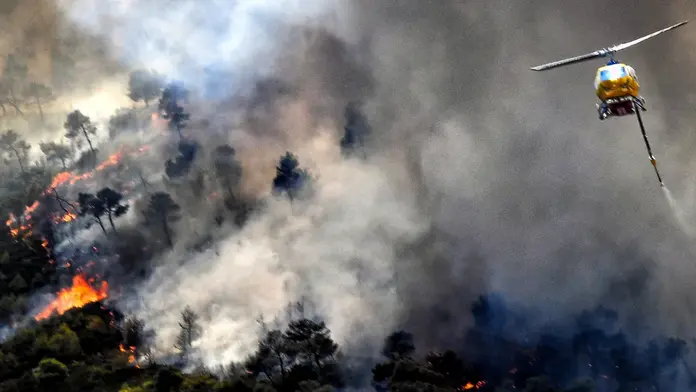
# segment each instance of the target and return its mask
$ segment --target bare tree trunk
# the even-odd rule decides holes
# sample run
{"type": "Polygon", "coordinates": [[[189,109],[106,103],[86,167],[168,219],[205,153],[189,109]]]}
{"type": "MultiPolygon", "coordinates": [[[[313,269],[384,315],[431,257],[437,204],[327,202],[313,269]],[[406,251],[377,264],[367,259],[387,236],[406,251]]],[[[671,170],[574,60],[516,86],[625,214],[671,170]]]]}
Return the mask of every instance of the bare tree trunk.
{"type": "Polygon", "coordinates": [[[94,159],[93,164],[96,168],[97,161],[97,157],[96,152],[89,137],[87,132],[84,126],[81,126],[83,133],[86,139],[87,140],[94,159]]]}
{"type": "Polygon", "coordinates": [[[44,114],[42,109],[42,105],[39,97],[38,94],[35,98],[37,106],[39,110],[40,116],[42,122],[45,122],[45,119],[44,114]]]}
{"type": "Polygon", "coordinates": [[[109,235],[108,234],[102,221],[100,218],[100,217],[95,216],[96,219],[102,230],[105,235],[109,235]]]}
{"type": "Polygon", "coordinates": [[[113,230],[115,234],[117,234],[117,230],[116,229],[113,221],[112,214],[111,210],[109,208],[108,213],[108,217],[110,224],[111,225],[113,230]]]}
{"type": "Polygon", "coordinates": [[[22,160],[19,153],[14,147],[10,146],[10,147],[13,151],[17,159],[20,166],[20,168],[23,174],[26,174],[22,160]]]}
{"type": "Polygon", "coordinates": [[[9,104],[15,109],[16,113],[17,114],[22,116],[23,117],[24,117],[24,113],[21,110],[18,103],[16,98],[13,92],[10,92],[10,98],[8,101],[9,104]]]}
{"type": "Polygon", "coordinates": [[[173,248],[173,243],[172,238],[166,217],[165,217],[163,218],[162,219],[162,225],[165,236],[167,240],[167,242],[170,248],[173,248]]]}

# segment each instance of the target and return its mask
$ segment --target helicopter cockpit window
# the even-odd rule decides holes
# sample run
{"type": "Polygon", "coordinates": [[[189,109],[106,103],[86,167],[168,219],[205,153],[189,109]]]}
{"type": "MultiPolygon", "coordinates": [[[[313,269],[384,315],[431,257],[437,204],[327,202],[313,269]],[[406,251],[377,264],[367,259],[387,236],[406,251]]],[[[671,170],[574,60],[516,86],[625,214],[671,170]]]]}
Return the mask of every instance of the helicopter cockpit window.
{"type": "Polygon", "coordinates": [[[608,67],[600,72],[600,77],[601,81],[607,81],[619,79],[623,77],[627,76],[626,68],[623,66],[612,66],[608,67]]]}

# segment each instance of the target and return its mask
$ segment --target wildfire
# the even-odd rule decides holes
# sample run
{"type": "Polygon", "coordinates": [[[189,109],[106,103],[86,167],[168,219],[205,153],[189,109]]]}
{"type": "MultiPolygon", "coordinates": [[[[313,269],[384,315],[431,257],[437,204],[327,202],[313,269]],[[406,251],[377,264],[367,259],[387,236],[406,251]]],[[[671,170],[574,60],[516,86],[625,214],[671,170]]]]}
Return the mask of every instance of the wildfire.
{"type": "Polygon", "coordinates": [[[69,172],[61,172],[57,174],[56,174],[53,179],[51,184],[48,189],[56,188],[62,185],[68,181],[69,181],[72,176],[69,172]]]}
{"type": "Polygon", "coordinates": [[[28,219],[34,211],[38,208],[40,204],[38,201],[34,201],[32,205],[25,208],[25,215],[28,219]]]}
{"type": "Polygon", "coordinates": [[[122,343],[119,346],[119,350],[124,353],[128,353],[128,363],[135,363],[135,367],[139,367],[139,365],[135,362],[136,360],[135,355],[136,347],[134,346],[130,346],[127,350],[122,343]]]}
{"type": "Polygon", "coordinates": [[[9,219],[5,222],[7,227],[9,228],[10,234],[15,239],[22,233],[26,233],[31,234],[32,225],[30,223],[18,225],[16,217],[11,213],[9,219]]]}
{"type": "Polygon", "coordinates": [[[16,237],[16,233],[17,234],[12,227],[12,226],[16,219],[15,220],[14,214],[10,213],[9,219],[5,222],[6,226],[10,229],[10,233],[13,238],[16,237]]]}
{"type": "Polygon", "coordinates": [[[36,321],[48,318],[55,313],[60,315],[73,308],[81,307],[89,303],[96,302],[101,300],[107,298],[108,284],[103,280],[100,288],[96,289],[92,287],[84,276],[80,275],[73,276],[72,286],[61,290],[56,294],[56,299],[35,317],[36,321]]]}
{"type": "MultiPolygon", "coordinates": [[[[80,174],[73,174],[69,172],[61,172],[55,175],[48,189],[44,193],[49,190],[66,184],[73,185],[79,181],[93,177],[93,171],[80,174]]],[[[111,155],[97,166],[94,171],[101,171],[108,167],[117,165],[125,154],[122,150],[111,155]]]]}
{"type": "Polygon", "coordinates": [[[77,215],[72,213],[67,213],[65,214],[60,216],[54,219],[55,224],[56,223],[67,223],[77,219],[77,215]]]}
{"type": "Polygon", "coordinates": [[[469,382],[461,387],[461,390],[466,390],[479,389],[483,387],[487,383],[484,381],[478,381],[478,382],[474,384],[470,382],[469,382]]]}
{"type": "Polygon", "coordinates": [[[107,167],[117,165],[123,157],[124,153],[121,151],[111,155],[94,170],[99,171],[100,171],[107,167]]]}
{"type": "MultiPolygon", "coordinates": [[[[73,174],[66,171],[56,174],[48,188],[44,190],[42,194],[45,195],[53,189],[66,184],[73,185],[79,181],[93,177],[94,172],[101,171],[108,167],[114,166],[118,164],[126,154],[125,150],[122,147],[119,151],[111,155],[97,166],[94,171],[78,174],[73,174]]],[[[12,236],[16,237],[21,233],[31,228],[31,224],[24,225],[18,228],[12,228],[12,225],[17,223],[17,220],[12,213],[6,223],[10,230],[12,236]]],[[[38,200],[33,202],[30,206],[26,206],[22,222],[31,219],[31,215],[41,204],[38,200]]],[[[57,219],[53,219],[55,223],[67,223],[74,220],[78,217],[70,212],[57,219]]],[[[145,144],[129,154],[137,156],[149,151],[151,147],[145,144]]]]}

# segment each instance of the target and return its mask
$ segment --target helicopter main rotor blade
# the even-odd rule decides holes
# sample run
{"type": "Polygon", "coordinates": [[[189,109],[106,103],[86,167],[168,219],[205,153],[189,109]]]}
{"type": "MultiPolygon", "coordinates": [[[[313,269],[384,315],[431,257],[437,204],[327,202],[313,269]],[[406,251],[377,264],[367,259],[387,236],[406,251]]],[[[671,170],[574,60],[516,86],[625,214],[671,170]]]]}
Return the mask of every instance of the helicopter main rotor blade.
{"type": "Polygon", "coordinates": [[[635,45],[663,33],[674,29],[684,25],[689,22],[686,20],[671,26],[655,32],[629,42],[616,45],[612,47],[607,50],[609,52],[617,52],[635,45]]]}
{"type": "Polygon", "coordinates": [[[549,69],[567,65],[581,62],[590,60],[595,58],[602,57],[606,56],[607,52],[603,50],[600,50],[593,52],[582,55],[561,60],[537,66],[531,68],[531,70],[537,71],[541,71],[549,69]]]}
{"type": "Polygon", "coordinates": [[[608,55],[630,47],[668,31],[677,28],[686,24],[689,21],[687,20],[655,32],[632,41],[607,48],[600,49],[596,51],[582,55],[561,60],[537,66],[531,68],[531,70],[538,71],[548,70],[549,69],[585,61],[600,57],[605,57],[608,55]]]}

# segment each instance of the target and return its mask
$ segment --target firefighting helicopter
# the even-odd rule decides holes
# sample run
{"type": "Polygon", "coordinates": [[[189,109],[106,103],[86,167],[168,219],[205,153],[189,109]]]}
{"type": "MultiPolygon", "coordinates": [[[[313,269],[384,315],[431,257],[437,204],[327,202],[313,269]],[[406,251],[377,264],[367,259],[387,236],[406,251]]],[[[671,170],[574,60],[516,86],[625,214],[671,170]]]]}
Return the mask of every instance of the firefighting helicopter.
{"type": "Polygon", "coordinates": [[[581,62],[597,58],[603,58],[609,56],[609,60],[606,65],[597,69],[594,84],[596,94],[600,101],[596,105],[600,121],[610,117],[627,115],[635,113],[653,166],[661,186],[665,187],[656,165],[656,161],[652,153],[640,112],[647,111],[644,98],[639,95],[640,88],[635,70],[631,66],[615,60],[614,53],[626,49],[658,35],[684,25],[689,22],[687,20],[631,41],[610,47],[597,50],[586,54],[532,67],[531,70],[540,71],[581,62]]]}

